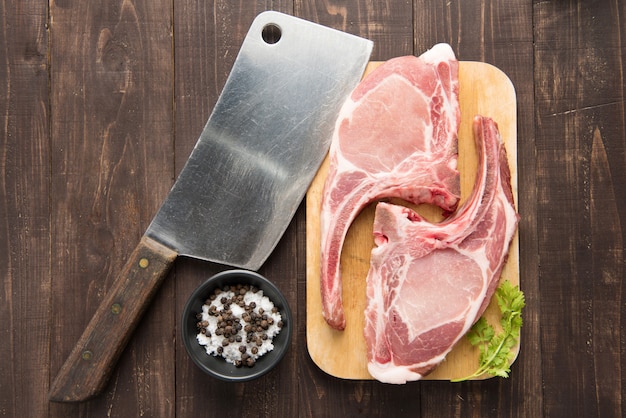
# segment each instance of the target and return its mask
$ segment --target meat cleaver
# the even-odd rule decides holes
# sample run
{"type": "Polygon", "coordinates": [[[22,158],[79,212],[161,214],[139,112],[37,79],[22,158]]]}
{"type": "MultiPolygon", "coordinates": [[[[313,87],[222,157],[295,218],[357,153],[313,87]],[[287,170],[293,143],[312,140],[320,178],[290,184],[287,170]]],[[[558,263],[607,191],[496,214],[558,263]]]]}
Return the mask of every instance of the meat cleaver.
{"type": "Polygon", "coordinates": [[[181,255],[252,270],[259,269],[284,233],[327,151],[340,107],[361,78],[373,46],[371,41],[277,12],[264,12],[257,16],[247,34],[224,88],[206,125],[185,166],[166,199],[53,382],[49,396],[52,401],[82,401],[97,395],[104,387],[117,360],[144,311],[177,257],[181,255]]]}

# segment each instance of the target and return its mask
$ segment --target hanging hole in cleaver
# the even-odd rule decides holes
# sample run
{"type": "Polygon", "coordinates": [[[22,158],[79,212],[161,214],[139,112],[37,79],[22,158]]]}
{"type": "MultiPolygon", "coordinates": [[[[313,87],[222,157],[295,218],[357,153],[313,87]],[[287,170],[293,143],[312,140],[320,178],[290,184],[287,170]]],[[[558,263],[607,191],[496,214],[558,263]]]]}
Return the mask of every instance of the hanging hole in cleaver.
{"type": "Polygon", "coordinates": [[[273,23],[269,23],[263,27],[261,34],[264,41],[268,44],[276,44],[280,39],[282,34],[279,26],[273,23]]]}

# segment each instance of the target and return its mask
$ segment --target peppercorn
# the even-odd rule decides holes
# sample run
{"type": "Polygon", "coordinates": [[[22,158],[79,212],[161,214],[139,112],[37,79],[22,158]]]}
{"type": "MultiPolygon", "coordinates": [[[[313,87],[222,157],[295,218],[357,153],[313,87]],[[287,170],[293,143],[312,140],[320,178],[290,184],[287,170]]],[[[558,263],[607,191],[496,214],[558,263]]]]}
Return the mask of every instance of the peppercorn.
{"type": "MultiPolygon", "coordinates": [[[[233,344],[239,354],[230,361],[237,367],[253,367],[264,343],[271,338],[268,334],[270,326],[277,322],[277,327],[282,328],[283,321],[277,321],[269,314],[270,310],[265,309],[256,302],[245,303],[245,297],[248,292],[256,293],[260,290],[254,286],[238,284],[231,286],[224,286],[214,291],[205,301],[208,306],[205,311],[210,320],[203,320],[204,316],[201,312],[196,315],[198,332],[210,337],[209,327],[216,327],[213,332],[216,336],[218,345],[214,350],[220,355],[226,356],[224,348],[233,344]],[[240,314],[235,315],[232,311],[234,307],[240,314]],[[221,307],[217,307],[214,303],[221,303],[221,307]]],[[[273,306],[270,313],[275,314],[279,312],[278,307],[273,306]]]]}

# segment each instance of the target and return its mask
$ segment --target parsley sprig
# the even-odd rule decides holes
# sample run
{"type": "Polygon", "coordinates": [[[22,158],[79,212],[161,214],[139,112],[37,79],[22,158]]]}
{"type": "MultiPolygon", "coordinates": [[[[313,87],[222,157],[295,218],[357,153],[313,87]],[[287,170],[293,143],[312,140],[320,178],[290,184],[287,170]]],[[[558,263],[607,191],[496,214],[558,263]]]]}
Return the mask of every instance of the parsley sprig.
{"type": "Polygon", "coordinates": [[[525,304],[525,296],[518,286],[514,286],[508,281],[503,281],[496,290],[496,299],[502,315],[500,322],[503,330],[497,334],[492,326],[482,317],[475,323],[467,334],[467,338],[473,346],[478,346],[480,351],[478,369],[469,376],[451,380],[455,382],[467,380],[481,376],[486,373],[505,378],[509,376],[510,370],[510,363],[513,358],[514,354],[511,350],[518,343],[522,320],[521,314],[525,304]]]}

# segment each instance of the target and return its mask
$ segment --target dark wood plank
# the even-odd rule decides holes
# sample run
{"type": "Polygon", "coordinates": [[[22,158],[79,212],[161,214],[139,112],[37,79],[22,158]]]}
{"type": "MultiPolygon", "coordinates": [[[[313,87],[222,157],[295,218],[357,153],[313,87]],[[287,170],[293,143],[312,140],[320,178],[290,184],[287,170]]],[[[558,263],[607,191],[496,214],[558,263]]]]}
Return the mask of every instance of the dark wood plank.
{"type": "MultiPolygon", "coordinates": [[[[306,318],[304,308],[306,304],[306,282],[303,278],[298,288],[298,306],[301,311],[299,326],[298,350],[299,416],[325,417],[332,416],[357,416],[361,415],[378,416],[416,416],[421,409],[420,386],[416,384],[397,387],[390,387],[375,381],[354,381],[338,379],[323,372],[311,361],[306,348],[306,318]]],[[[344,2],[340,3],[310,0],[295,1],[295,11],[298,16],[337,29],[368,38],[374,42],[371,60],[385,60],[390,58],[414,53],[413,44],[413,9],[411,3],[384,1],[376,2],[360,1],[344,2]]],[[[305,241],[304,224],[298,242],[298,253],[304,260],[306,246],[305,241]]]]}
{"type": "Polygon", "coordinates": [[[299,17],[372,40],[374,44],[371,59],[377,61],[414,53],[412,15],[413,7],[410,2],[398,2],[389,0],[372,2],[357,0],[346,2],[333,2],[314,0],[294,0],[294,14],[299,17]]]}
{"type": "Polygon", "coordinates": [[[49,179],[48,102],[48,40],[46,4],[39,0],[0,2],[0,277],[2,281],[0,296],[0,360],[2,367],[0,374],[0,412],[7,416],[24,416],[24,410],[31,416],[45,416],[48,412],[47,396],[48,382],[49,331],[48,322],[50,278],[50,243],[48,213],[49,179]]]}
{"type": "Polygon", "coordinates": [[[438,42],[449,42],[461,61],[482,61],[496,66],[506,73],[513,83],[517,95],[518,117],[518,211],[522,218],[519,225],[520,243],[520,284],[528,302],[523,314],[525,323],[522,330],[520,355],[515,362],[509,379],[495,378],[480,382],[468,382],[458,385],[423,382],[424,416],[460,416],[473,415],[488,416],[497,410],[499,416],[541,416],[541,369],[536,366],[541,363],[541,355],[537,341],[539,337],[539,317],[538,256],[536,248],[536,217],[534,120],[533,109],[532,8],[530,2],[512,2],[504,0],[491,0],[470,5],[466,2],[439,2],[417,1],[415,9],[415,27],[416,49],[421,52],[438,42]]]}
{"type": "MultiPolygon", "coordinates": [[[[58,0],[51,3],[51,173],[51,226],[52,252],[51,373],[55,375],[141,236],[171,186],[174,175],[173,146],[173,76],[170,1],[142,1],[74,2],[58,0]]],[[[173,416],[175,387],[173,335],[174,319],[173,287],[166,282],[122,356],[104,394],[82,405],[52,404],[52,413],[61,416],[75,415],[80,409],[85,414],[102,415],[104,410],[111,416],[173,416]]]]}
{"type": "Polygon", "coordinates": [[[533,92],[533,59],[532,6],[530,2],[513,2],[502,0],[491,0],[470,5],[465,2],[439,2],[415,1],[415,14],[416,52],[423,51],[438,42],[449,42],[459,60],[487,62],[499,68],[507,74],[516,89],[518,112],[518,211],[522,217],[519,225],[520,243],[520,283],[528,302],[523,314],[525,323],[522,330],[520,354],[513,366],[510,379],[495,378],[480,382],[469,382],[458,385],[428,382],[423,382],[424,416],[442,416],[490,415],[497,409],[499,416],[541,416],[542,411],[541,384],[541,357],[540,348],[535,342],[539,337],[539,317],[538,256],[536,248],[536,197],[533,92]]]}
{"type": "MultiPolygon", "coordinates": [[[[176,1],[174,12],[176,119],[176,172],[181,170],[198,138],[225,83],[250,25],[259,12],[266,10],[265,2],[249,2],[243,7],[239,4],[221,0],[211,2],[197,1],[176,1]]],[[[206,416],[297,416],[297,386],[294,381],[296,342],[292,339],[292,347],[276,370],[252,382],[236,384],[227,384],[205,374],[194,365],[186,353],[181,340],[177,338],[176,348],[177,414],[183,417],[191,411],[206,416]]],[[[295,231],[292,225],[260,272],[278,285],[293,309],[294,319],[298,317],[296,300],[297,272],[297,260],[294,256],[293,239],[295,231]]],[[[176,319],[178,324],[185,302],[195,287],[212,275],[228,267],[210,263],[181,259],[176,265],[176,319]]],[[[273,2],[272,9],[288,13],[292,12],[291,1],[273,2]]],[[[177,326],[177,337],[181,334],[177,326]]]]}
{"type": "Polygon", "coordinates": [[[541,345],[546,416],[620,417],[624,415],[624,326],[623,250],[624,232],[621,220],[626,216],[623,188],[626,177],[624,166],[625,142],[624,77],[624,3],[619,1],[596,2],[566,1],[562,2],[535,2],[534,9],[536,54],[535,84],[536,88],[537,146],[538,232],[541,266],[539,279],[541,292],[541,345]]]}
{"type": "Polygon", "coordinates": [[[343,1],[290,0],[242,2],[186,0],[108,0],[101,2],[10,0],[0,3],[0,274],[4,291],[0,292],[0,358],[0,412],[7,416],[287,416],[566,416],[619,417],[624,415],[625,343],[624,235],[626,167],[626,111],[624,105],[625,1],[540,0],[426,1],[343,1]],[[275,371],[254,382],[229,386],[202,374],[187,357],[179,338],[180,313],[188,295],[203,279],[227,267],[183,259],[178,261],[125,351],[109,385],[100,397],[80,405],[49,403],[47,397],[48,386],[151,219],[186,160],[222,88],[249,25],[256,14],[267,9],[280,10],[375,40],[374,60],[407,54],[419,54],[437,42],[449,42],[461,60],[483,60],[506,71],[518,91],[518,144],[521,283],[527,297],[521,351],[509,378],[458,384],[424,381],[397,387],[369,381],[344,381],[324,374],[309,358],[306,349],[305,207],[301,207],[274,254],[260,271],[279,284],[291,304],[297,326],[289,353],[275,371]]]}

